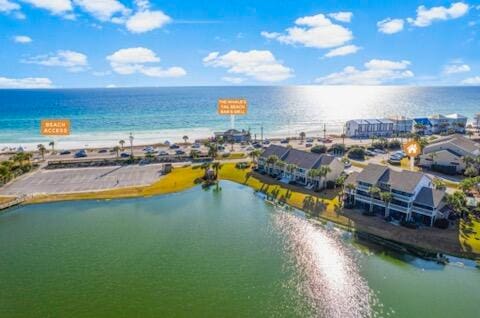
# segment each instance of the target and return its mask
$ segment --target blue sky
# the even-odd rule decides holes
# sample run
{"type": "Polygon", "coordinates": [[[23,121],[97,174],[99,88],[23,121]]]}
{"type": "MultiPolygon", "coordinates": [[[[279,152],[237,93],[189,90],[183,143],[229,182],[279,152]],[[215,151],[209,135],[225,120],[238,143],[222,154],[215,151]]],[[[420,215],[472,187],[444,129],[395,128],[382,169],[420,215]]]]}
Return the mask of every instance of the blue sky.
{"type": "Polygon", "coordinates": [[[181,1],[67,0],[0,0],[0,87],[94,87],[211,85],[480,85],[480,2],[437,1],[247,1],[185,0],[181,1]]]}

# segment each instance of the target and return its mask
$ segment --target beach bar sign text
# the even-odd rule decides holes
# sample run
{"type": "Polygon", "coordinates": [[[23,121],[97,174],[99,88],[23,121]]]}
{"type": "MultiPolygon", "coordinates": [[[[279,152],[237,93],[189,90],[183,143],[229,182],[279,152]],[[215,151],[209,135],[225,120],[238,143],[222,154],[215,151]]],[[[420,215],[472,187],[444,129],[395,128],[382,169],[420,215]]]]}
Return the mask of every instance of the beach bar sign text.
{"type": "Polygon", "coordinates": [[[218,114],[221,115],[245,115],[247,112],[247,100],[245,99],[218,99],[218,114]]]}
{"type": "Polygon", "coordinates": [[[66,119],[44,119],[46,120],[41,120],[41,134],[47,136],[63,136],[70,135],[70,120],[66,119]]]}

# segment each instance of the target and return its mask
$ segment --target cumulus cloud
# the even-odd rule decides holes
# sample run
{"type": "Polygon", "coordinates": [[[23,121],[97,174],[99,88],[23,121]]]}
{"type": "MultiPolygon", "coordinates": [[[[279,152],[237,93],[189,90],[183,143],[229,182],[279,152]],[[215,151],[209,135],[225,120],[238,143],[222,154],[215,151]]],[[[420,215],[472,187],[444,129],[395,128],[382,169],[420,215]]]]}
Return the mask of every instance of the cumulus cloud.
{"type": "Polygon", "coordinates": [[[0,88],[50,88],[54,86],[50,79],[41,77],[14,78],[0,77],[0,88]]]}
{"type": "Polygon", "coordinates": [[[411,24],[418,27],[426,27],[437,21],[447,20],[459,18],[463,16],[467,13],[469,9],[469,5],[465,3],[461,2],[457,2],[451,4],[449,8],[441,6],[436,7],[428,8],[422,5],[417,8],[417,14],[416,18],[408,18],[407,21],[411,24]]]}
{"type": "Polygon", "coordinates": [[[68,50],[60,50],[55,53],[44,55],[40,55],[26,59],[22,60],[23,63],[43,65],[44,66],[63,67],[72,72],[76,72],[85,70],[88,65],[88,60],[86,55],[82,53],[77,52],[68,50]]]}
{"type": "Polygon", "coordinates": [[[335,12],[337,13],[332,13],[328,14],[328,16],[338,21],[347,23],[351,22],[352,16],[353,18],[353,13],[351,12],[335,12]]]}
{"type": "Polygon", "coordinates": [[[402,31],[404,27],[404,20],[402,19],[394,19],[388,18],[377,22],[378,31],[382,33],[389,34],[393,34],[402,31]]]}
{"type": "Polygon", "coordinates": [[[382,60],[378,59],[372,59],[364,64],[364,69],[360,70],[352,66],[345,67],[342,71],[333,73],[323,77],[318,78],[314,81],[319,84],[330,85],[377,85],[391,82],[397,80],[410,78],[414,76],[413,72],[408,69],[410,62],[405,60],[399,61],[382,60]]]}
{"type": "Polygon", "coordinates": [[[206,56],[203,60],[205,66],[226,68],[228,73],[250,77],[258,81],[263,81],[272,82],[285,80],[293,76],[293,70],[283,65],[281,61],[278,61],[270,51],[266,50],[254,50],[243,52],[233,50],[221,56],[219,52],[212,52],[206,56]]]}
{"type": "Polygon", "coordinates": [[[20,5],[17,4],[8,0],[0,0],[0,12],[6,12],[6,13],[20,9],[20,5]]]}
{"type": "Polygon", "coordinates": [[[121,49],[108,56],[107,59],[109,61],[112,68],[116,73],[126,75],[138,73],[153,77],[178,77],[186,75],[186,71],[182,68],[176,66],[165,69],[155,64],[160,63],[160,58],[150,49],[142,47],[138,47],[132,48],[121,49]]]}
{"type": "Polygon", "coordinates": [[[340,47],[331,50],[324,55],[325,58],[327,58],[339,56],[343,56],[353,54],[360,50],[361,48],[355,45],[348,45],[340,47]]]}
{"type": "Polygon", "coordinates": [[[72,4],[70,0],[22,0],[22,1],[30,4],[38,8],[44,9],[49,11],[53,14],[58,15],[64,14],[73,10],[72,4]]]}
{"type": "Polygon", "coordinates": [[[101,21],[107,21],[111,20],[114,16],[119,15],[120,17],[129,14],[131,10],[126,8],[122,3],[116,0],[74,0],[75,5],[79,6],[83,10],[87,12],[96,18],[101,21]]]}
{"type": "Polygon", "coordinates": [[[32,42],[32,39],[28,36],[22,35],[18,35],[13,37],[13,41],[16,43],[25,44],[32,42]]]}
{"type": "Polygon", "coordinates": [[[170,17],[161,11],[154,11],[146,10],[144,11],[140,11],[136,13],[132,16],[126,21],[126,26],[129,31],[133,33],[141,33],[150,31],[162,27],[173,20],[170,17]]]}
{"type": "Polygon", "coordinates": [[[465,85],[480,85],[480,76],[474,76],[476,77],[471,77],[463,80],[461,83],[465,85]]]}
{"type": "Polygon", "coordinates": [[[447,75],[461,73],[468,72],[471,70],[469,65],[461,63],[461,61],[457,62],[453,62],[448,64],[444,66],[443,70],[443,74],[447,75]]]}
{"type": "Polygon", "coordinates": [[[343,26],[334,23],[323,14],[319,14],[312,16],[307,16],[299,18],[295,21],[295,26],[286,29],[284,33],[262,31],[261,35],[269,39],[275,39],[282,43],[294,45],[302,45],[307,47],[320,48],[331,48],[343,45],[353,39],[353,36],[351,31],[343,26]]]}

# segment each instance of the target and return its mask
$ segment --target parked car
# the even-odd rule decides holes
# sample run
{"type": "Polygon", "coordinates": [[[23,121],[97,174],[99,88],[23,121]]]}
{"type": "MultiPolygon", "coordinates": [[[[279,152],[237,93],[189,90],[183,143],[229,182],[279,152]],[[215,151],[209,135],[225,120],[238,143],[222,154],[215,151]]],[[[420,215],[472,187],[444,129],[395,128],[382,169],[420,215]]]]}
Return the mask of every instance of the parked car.
{"type": "Polygon", "coordinates": [[[374,152],[378,154],[386,154],[386,151],[382,149],[374,149],[374,152]]]}
{"type": "Polygon", "coordinates": [[[77,158],[87,157],[87,154],[85,150],[80,150],[74,154],[74,157],[77,158]]]}
{"type": "Polygon", "coordinates": [[[199,143],[195,143],[191,145],[191,148],[198,149],[196,148],[200,148],[201,145],[199,143]]]}
{"type": "Polygon", "coordinates": [[[66,155],[71,154],[71,151],[65,150],[64,150],[60,152],[60,155],[66,155]]]}
{"type": "Polygon", "coordinates": [[[266,139],[266,140],[263,141],[264,146],[265,145],[269,145],[271,142],[270,141],[266,139]]]}
{"type": "Polygon", "coordinates": [[[128,153],[122,152],[120,155],[121,158],[126,158],[130,157],[130,154],[128,153]]]}
{"type": "Polygon", "coordinates": [[[169,155],[168,152],[164,151],[159,151],[158,156],[168,156],[169,155]]]}
{"type": "Polygon", "coordinates": [[[180,149],[179,149],[174,152],[178,155],[184,155],[185,153],[186,152],[180,149]]]}
{"type": "Polygon", "coordinates": [[[171,144],[169,148],[172,149],[178,149],[181,147],[176,144],[172,144],[172,146],[171,144]]]}
{"type": "Polygon", "coordinates": [[[254,147],[250,146],[245,149],[248,151],[253,151],[254,149],[254,147]]]}
{"type": "Polygon", "coordinates": [[[309,143],[313,143],[314,141],[314,139],[310,137],[308,137],[307,139],[306,137],[306,142],[309,143]]]}
{"type": "Polygon", "coordinates": [[[307,143],[306,142],[305,147],[310,148],[308,147],[312,147],[312,143],[307,143]]]}
{"type": "Polygon", "coordinates": [[[101,149],[97,152],[100,153],[106,153],[109,151],[106,149],[101,149]]]}
{"type": "Polygon", "coordinates": [[[365,154],[368,156],[376,156],[377,154],[377,153],[370,150],[365,150],[365,154]]]}
{"type": "Polygon", "coordinates": [[[288,144],[289,142],[289,140],[287,139],[283,139],[279,142],[282,144],[288,144]]]}

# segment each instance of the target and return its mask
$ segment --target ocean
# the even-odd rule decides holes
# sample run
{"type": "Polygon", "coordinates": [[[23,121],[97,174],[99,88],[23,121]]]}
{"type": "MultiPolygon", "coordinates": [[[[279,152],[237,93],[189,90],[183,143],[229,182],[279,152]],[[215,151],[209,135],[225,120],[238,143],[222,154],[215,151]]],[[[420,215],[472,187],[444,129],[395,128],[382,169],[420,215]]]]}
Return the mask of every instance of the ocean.
{"type": "Polygon", "coordinates": [[[246,98],[248,102],[248,115],[235,117],[235,129],[249,129],[260,138],[261,126],[266,137],[297,135],[303,130],[309,136],[320,136],[325,126],[328,134],[340,134],[346,120],[358,118],[376,118],[402,116],[416,117],[434,114],[460,113],[472,120],[475,113],[480,112],[480,87],[409,87],[387,86],[302,86],[276,87],[236,87],[180,87],[146,88],[78,89],[30,90],[0,90],[0,148],[21,146],[31,150],[39,143],[47,143],[53,139],[40,136],[40,119],[66,118],[71,120],[72,132],[71,136],[54,138],[58,149],[100,146],[113,146],[121,139],[127,139],[130,132],[134,135],[136,144],[156,143],[166,141],[180,141],[185,134],[191,140],[211,136],[213,132],[231,128],[230,117],[217,115],[217,98],[246,98]]]}

